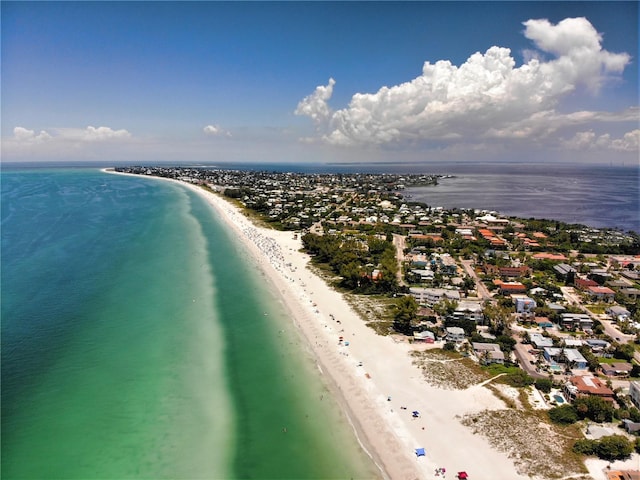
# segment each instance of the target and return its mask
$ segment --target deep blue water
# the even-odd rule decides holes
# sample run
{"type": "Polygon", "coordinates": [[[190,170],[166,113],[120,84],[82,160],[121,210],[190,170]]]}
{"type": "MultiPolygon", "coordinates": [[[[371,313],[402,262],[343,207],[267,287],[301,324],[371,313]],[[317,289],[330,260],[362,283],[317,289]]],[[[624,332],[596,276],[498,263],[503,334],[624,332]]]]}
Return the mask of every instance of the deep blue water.
{"type": "Polygon", "coordinates": [[[424,202],[431,206],[470,208],[497,211],[506,215],[524,218],[542,218],[582,224],[598,228],[612,228],[640,232],[640,185],[638,166],[629,167],[526,165],[492,165],[481,168],[468,166],[450,167],[446,173],[456,177],[440,179],[438,186],[407,189],[405,193],[411,196],[412,200],[424,202]]]}

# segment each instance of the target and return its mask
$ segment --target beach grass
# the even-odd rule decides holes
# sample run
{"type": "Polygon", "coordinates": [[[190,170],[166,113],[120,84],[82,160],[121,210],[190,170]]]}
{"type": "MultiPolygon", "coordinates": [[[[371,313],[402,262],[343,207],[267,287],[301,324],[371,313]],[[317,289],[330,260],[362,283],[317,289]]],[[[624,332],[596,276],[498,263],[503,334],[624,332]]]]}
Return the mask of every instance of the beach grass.
{"type": "Polygon", "coordinates": [[[439,350],[417,351],[410,352],[413,358],[413,363],[420,368],[425,379],[431,385],[450,390],[463,390],[489,379],[490,375],[476,363],[472,360],[457,353],[437,349],[439,350]]]}
{"type": "Polygon", "coordinates": [[[573,452],[572,448],[575,441],[583,437],[576,425],[562,427],[551,424],[545,412],[510,408],[501,410],[485,411],[466,415],[460,419],[462,424],[470,428],[476,434],[483,435],[493,447],[507,454],[514,462],[520,474],[536,477],[549,478],[582,478],[587,472],[581,457],[573,452]]]}

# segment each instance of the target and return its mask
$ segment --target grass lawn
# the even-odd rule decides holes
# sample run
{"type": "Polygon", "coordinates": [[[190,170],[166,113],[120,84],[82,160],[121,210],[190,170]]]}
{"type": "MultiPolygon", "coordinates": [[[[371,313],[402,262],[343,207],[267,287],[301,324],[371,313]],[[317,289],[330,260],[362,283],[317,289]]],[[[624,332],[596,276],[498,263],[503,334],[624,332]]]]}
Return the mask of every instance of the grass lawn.
{"type": "Polygon", "coordinates": [[[595,314],[604,314],[606,309],[606,305],[597,304],[595,305],[585,305],[586,308],[590,311],[595,314]]]}

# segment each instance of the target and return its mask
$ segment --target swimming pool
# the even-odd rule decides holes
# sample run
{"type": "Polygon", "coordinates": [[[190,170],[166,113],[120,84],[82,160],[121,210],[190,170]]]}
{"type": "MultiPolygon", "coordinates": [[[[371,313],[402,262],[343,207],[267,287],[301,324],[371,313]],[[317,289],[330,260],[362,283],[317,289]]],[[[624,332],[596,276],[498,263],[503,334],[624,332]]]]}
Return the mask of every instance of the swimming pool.
{"type": "Polygon", "coordinates": [[[554,400],[559,404],[565,403],[565,401],[563,397],[561,395],[557,394],[553,396],[554,400]]]}

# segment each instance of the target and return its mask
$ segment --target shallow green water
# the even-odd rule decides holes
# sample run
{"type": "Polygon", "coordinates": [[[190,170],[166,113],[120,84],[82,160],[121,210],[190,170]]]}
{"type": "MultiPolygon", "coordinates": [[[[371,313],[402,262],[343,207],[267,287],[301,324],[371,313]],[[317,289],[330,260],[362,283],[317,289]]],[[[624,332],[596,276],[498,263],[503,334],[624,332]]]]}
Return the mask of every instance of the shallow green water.
{"type": "Polygon", "coordinates": [[[347,422],[330,399],[285,312],[237,241],[218,223],[215,213],[196,195],[179,186],[155,180],[108,175],[92,170],[2,171],[2,478],[370,478],[377,473],[359,448],[347,422]]]}

